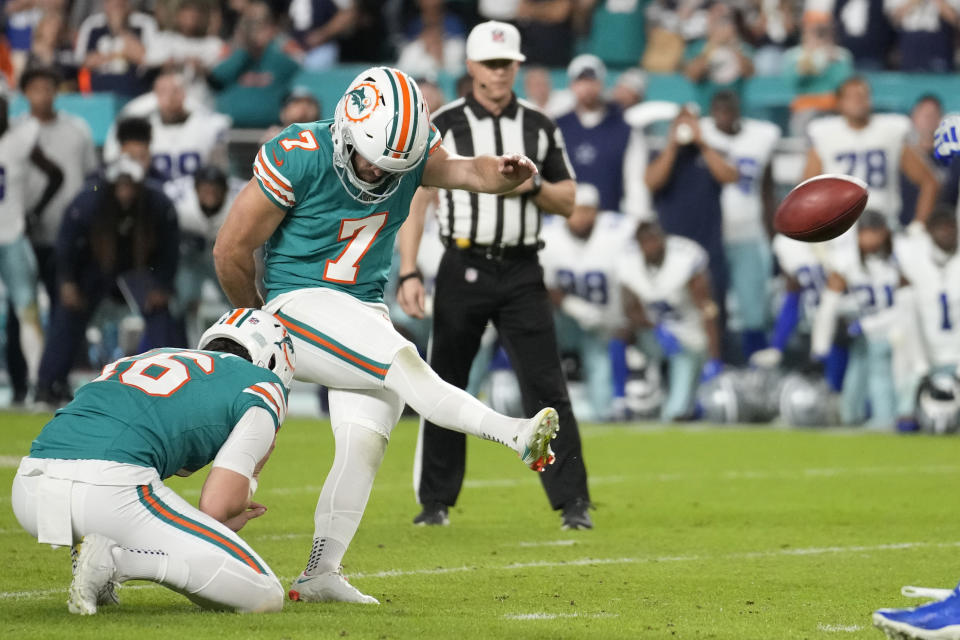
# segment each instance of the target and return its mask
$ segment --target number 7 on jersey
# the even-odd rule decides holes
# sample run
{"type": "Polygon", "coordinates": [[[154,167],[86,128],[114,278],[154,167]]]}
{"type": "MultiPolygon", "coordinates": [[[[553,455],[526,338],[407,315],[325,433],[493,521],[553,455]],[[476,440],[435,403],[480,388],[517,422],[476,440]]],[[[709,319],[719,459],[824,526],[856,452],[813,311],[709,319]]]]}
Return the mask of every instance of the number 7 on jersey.
{"type": "Polygon", "coordinates": [[[341,284],[356,284],[359,268],[359,264],[387,222],[389,212],[382,212],[363,218],[342,220],[338,237],[339,242],[347,241],[347,245],[335,260],[327,260],[323,275],[324,280],[341,284]]]}

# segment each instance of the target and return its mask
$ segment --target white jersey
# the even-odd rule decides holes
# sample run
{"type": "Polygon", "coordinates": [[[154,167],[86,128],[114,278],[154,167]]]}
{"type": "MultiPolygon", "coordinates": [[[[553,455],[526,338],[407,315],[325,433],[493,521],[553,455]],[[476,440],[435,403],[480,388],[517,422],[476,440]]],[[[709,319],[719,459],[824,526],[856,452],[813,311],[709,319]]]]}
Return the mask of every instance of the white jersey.
{"type": "Polygon", "coordinates": [[[825,265],[828,261],[826,245],[822,244],[814,244],[795,240],[778,233],[773,239],[773,251],[782,272],[797,282],[801,288],[801,307],[808,322],[812,322],[827,280],[825,265]]]}
{"type": "MultiPolygon", "coordinates": [[[[196,109],[190,113],[185,121],[174,124],[164,124],[156,111],[151,112],[147,117],[152,129],[151,145],[152,167],[166,181],[193,174],[199,167],[209,164],[214,150],[219,146],[224,144],[232,122],[228,116],[203,109],[196,109]]],[[[116,140],[115,128],[111,128],[104,150],[104,158],[107,163],[119,156],[119,146],[116,140]]]]}
{"type": "Polygon", "coordinates": [[[617,263],[633,234],[633,224],[620,214],[612,212],[602,212],[598,216],[591,234],[588,239],[581,239],[572,234],[563,220],[556,220],[545,226],[540,234],[546,246],[540,253],[540,261],[544,271],[544,280],[547,287],[561,289],[566,294],[578,296],[602,310],[603,321],[600,327],[607,330],[614,330],[624,325],[623,308],[617,274],[617,263]]]}
{"type": "Polygon", "coordinates": [[[847,289],[844,308],[847,314],[860,319],[894,307],[895,293],[901,282],[902,278],[896,258],[892,256],[868,255],[864,260],[857,251],[856,255],[845,252],[843,256],[837,256],[831,269],[843,277],[847,289]]]}
{"type": "Polygon", "coordinates": [[[737,168],[739,177],[737,182],[724,185],[721,194],[721,203],[723,219],[723,237],[725,242],[737,242],[763,240],[766,236],[762,196],[763,178],[781,135],[779,127],[773,123],[745,118],[741,120],[740,129],[736,134],[730,135],[718,130],[712,118],[701,118],[701,130],[707,144],[725,154],[726,158],[737,168]]]}
{"type": "Polygon", "coordinates": [[[934,253],[942,253],[935,247],[927,234],[900,238],[895,244],[895,251],[903,273],[913,287],[917,308],[920,318],[923,341],[930,363],[934,366],[960,365],[960,252],[950,256],[942,255],[940,261],[934,258],[934,253]]]}
{"type": "Polygon", "coordinates": [[[0,139],[0,244],[9,244],[23,234],[25,229],[27,174],[30,156],[37,143],[39,136],[39,126],[35,121],[8,130],[0,139]]]}
{"type": "Polygon", "coordinates": [[[869,198],[867,207],[881,212],[886,216],[891,229],[898,229],[901,204],[900,183],[900,161],[911,126],[910,120],[905,116],[897,114],[874,114],[865,128],[852,129],[841,116],[830,116],[813,120],[808,126],[808,137],[822,164],[823,172],[850,175],[864,180],[868,184],[869,198]]]}
{"type": "Polygon", "coordinates": [[[178,222],[181,234],[202,238],[212,247],[220,228],[225,220],[234,200],[245,183],[235,179],[229,179],[227,193],[221,208],[211,216],[206,215],[201,208],[197,195],[193,176],[184,176],[163,184],[164,191],[174,204],[178,215],[178,222]]]}
{"type": "Polygon", "coordinates": [[[660,268],[647,264],[637,243],[631,243],[618,262],[617,271],[619,282],[631,292],[642,303],[648,319],[655,324],[662,323],[688,350],[703,351],[707,346],[706,334],[703,328],[702,314],[694,302],[689,291],[689,282],[696,274],[706,271],[708,267],[708,255],[698,244],[688,239],[677,236],[667,236],[664,260],[660,268]]]}
{"type": "MultiPolygon", "coordinates": [[[[50,122],[41,122],[28,115],[17,120],[15,126],[32,126],[31,121],[39,127],[39,145],[44,154],[61,169],[64,178],[61,186],[45,209],[38,225],[31,233],[32,239],[40,245],[53,246],[56,242],[61,220],[66,209],[82,188],[85,177],[98,169],[98,158],[89,125],[81,118],[59,111],[50,122]]],[[[27,179],[27,207],[34,207],[39,201],[47,182],[47,176],[36,167],[30,166],[27,179]]]]}

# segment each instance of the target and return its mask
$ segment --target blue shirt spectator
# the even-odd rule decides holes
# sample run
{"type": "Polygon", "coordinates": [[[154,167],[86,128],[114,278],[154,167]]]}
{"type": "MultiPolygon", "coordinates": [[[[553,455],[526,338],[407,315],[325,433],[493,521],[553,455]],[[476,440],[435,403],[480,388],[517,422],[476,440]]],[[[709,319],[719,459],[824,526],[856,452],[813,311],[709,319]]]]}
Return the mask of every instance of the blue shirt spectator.
{"type": "Polygon", "coordinates": [[[76,63],[90,70],[90,88],[94,91],[112,91],[125,96],[135,96],[150,90],[150,79],[145,65],[146,51],[151,45],[158,28],[153,17],[147,14],[133,11],[128,0],[104,0],[102,13],[93,14],[82,23],[77,38],[75,50],[76,63]]]}
{"type": "Polygon", "coordinates": [[[833,10],[837,44],[852,53],[854,67],[860,71],[875,71],[885,69],[886,59],[893,44],[894,33],[884,10],[884,0],[836,0],[833,10]]]}
{"type": "Polygon", "coordinates": [[[945,72],[954,70],[955,39],[957,26],[960,25],[960,0],[885,0],[884,6],[898,32],[900,56],[900,70],[907,71],[945,72]]]}

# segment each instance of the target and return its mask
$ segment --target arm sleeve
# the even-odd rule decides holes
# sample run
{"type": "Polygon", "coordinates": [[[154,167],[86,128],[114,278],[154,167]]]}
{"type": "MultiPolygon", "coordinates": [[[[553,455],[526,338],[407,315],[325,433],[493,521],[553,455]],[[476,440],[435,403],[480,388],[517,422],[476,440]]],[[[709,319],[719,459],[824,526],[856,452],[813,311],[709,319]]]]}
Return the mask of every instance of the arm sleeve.
{"type": "Polygon", "coordinates": [[[305,184],[303,177],[309,158],[306,154],[319,153],[317,143],[312,131],[292,124],[261,147],[253,163],[253,174],[261,190],[273,203],[285,211],[289,211],[296,205],[298,185],[305,184]]]}
{"type": "Polygon", "coordinates": [[[635,128],[631,132],[629,141],[624,155],[623,168],[623,201],[621,205],[623,212],[635,219],[644,219],[648,217],[650,206],[650,194],[645,182],[644,177],[647,165],[648,151],[645,139],[642,130],[635,128]]]}
{"type": "Polygon", "coordinates": [[[222,89],[234,83],[248,65],[250,58],[249,54],[245,50],[238,48],[219,64],[210,71],[209,82],[215,89],[222,89]]]}
{"type": "Polygon", "coordinates": [[[215,457],[212,466],[232,470],[251,479],[256,465],[268,452],[275,436],[273,418],[267,411],[259,407],[252,407],[244,413],[215,457]]]}
{"type": "Polygon", "coordinates": [[[551,122],[545,132],[548,138],[548,145],[547,152],[542,164],[541,173],[544,179],[554,183],[575,178],[575,173],[567,155],[562,134],[559,128],[551,122]]]}

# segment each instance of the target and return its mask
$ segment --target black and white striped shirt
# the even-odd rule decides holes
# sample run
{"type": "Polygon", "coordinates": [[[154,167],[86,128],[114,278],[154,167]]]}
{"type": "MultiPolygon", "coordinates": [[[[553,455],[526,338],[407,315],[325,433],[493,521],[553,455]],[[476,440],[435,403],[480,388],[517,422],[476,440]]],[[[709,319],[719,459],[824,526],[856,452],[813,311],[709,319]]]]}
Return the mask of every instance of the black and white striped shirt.
{"type": "MultiPolygon", "coordinates": [[[[545,181],[556,182],[574,178],[574,171],[567,156],[561,132],[549,117],[532,104],[515,96],[497,117],[478,103],[471,93],[442,107],[432,115],[432,121],[443,137],[443,144],[449,152],[465,156],[500,155],[511,153],[522,153],[534,162],[545,181]]],[[[529,196],[507,197],[456,190],[441,190],[438,215],[441,236],[447,244],[457,239],[467,239],[474,245],[513,246],[533,246],[538,243],[542,214],[529,196]]]]}

